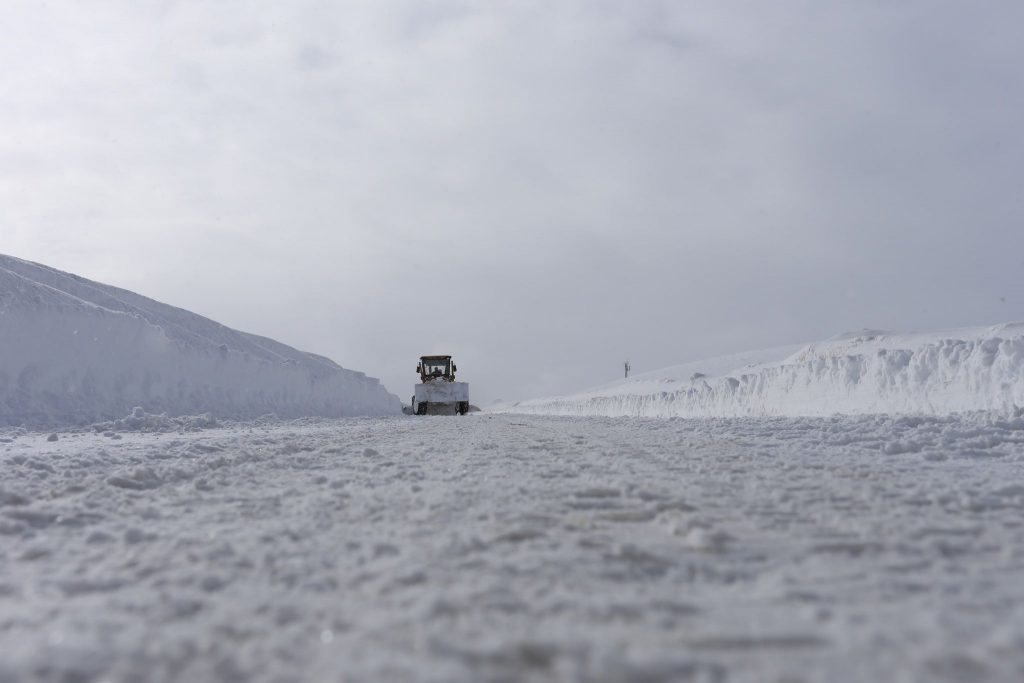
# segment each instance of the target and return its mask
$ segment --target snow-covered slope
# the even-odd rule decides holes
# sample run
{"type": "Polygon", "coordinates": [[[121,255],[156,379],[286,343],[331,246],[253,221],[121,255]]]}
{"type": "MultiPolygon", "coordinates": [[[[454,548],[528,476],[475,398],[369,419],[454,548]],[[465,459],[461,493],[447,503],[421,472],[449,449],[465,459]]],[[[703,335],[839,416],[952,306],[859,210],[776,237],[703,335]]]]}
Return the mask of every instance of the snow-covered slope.
{"type": "Polygon", "coordinates": [[[978,410],[1015,411],[1024,405],[1024,323],[1009,323],[987,328],[969,328],[936,333],[898,334],[867,330],[800,347],[785,347],[689,363],[645,374],[574,395],[529,400],[500,408],[496,411],[546,414],[667,417],[788,415],[793,416],[815,416],[836,414],[901,413],[944,414],[978,410]]]}
{"type": "Polygon", "coordinates": [[[324,357],[308,354],[266,338],[239,332],[197,315],[129,292],[8,256],[0,255],[0,424],[36,426],[85,423],[124,417],[137,405],[149,412],[177,415],[207,412],[223,418],[246,418],[272,412],[284,417],[399,414],[401,403],[374,378],[341,367],[324,357]]]}

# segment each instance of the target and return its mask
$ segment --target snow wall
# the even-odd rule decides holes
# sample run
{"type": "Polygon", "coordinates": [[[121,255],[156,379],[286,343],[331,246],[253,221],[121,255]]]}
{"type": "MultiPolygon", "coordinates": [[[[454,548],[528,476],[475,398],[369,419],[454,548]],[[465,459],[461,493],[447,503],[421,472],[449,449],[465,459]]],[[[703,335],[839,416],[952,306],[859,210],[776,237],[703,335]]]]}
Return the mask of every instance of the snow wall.
{"type": "Polygon", "coordinates": [[[208,319],[135,294],[0,254],[0,425],[24,425],[35,428],[89,423],[125,417],[138,405],[148,412],[175,415],[210,413],[216,417],[246,419],[272,412],[281,417],[400,414],[400,399],[386,391],[377,379],[341,367],[326,358],[302,352],[272,340],[233,330],[208,319]]]}
{"type": "Polygon", "coordinates": [[[756,352],[676,366],[573,395],[535,399],[497,408],[495,412],[580,415],[664,417],[810,416],[877,413],[942,414],[976,411],[1019,412],[1024,405],[1024,323],[1010,323],[988,328],[973,328],[928,334],[896,334],[870,331],[841,335],[827,341],[804,346],[756,352]],[[730,360],[742,359],[755,361],[731,371],[723,371],[730,360]]]}

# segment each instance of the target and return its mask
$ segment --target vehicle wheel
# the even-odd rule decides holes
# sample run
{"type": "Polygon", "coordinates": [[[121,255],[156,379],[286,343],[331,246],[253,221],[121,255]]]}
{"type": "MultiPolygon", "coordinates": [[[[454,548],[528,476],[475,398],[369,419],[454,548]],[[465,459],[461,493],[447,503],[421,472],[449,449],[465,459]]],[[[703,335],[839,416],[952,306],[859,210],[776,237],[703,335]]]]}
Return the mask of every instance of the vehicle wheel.
{"type": "Polygon", "coordinates": [[[458,407],[458,415],[464,415],[468,413],[469,407],[468,402],[459,402],[458,407]]]}
{"type": "Polygon", "coordinates": [[[427,415],[427,402],[422,402],[417,405],[416,414],[419,415],[427,415]]]}

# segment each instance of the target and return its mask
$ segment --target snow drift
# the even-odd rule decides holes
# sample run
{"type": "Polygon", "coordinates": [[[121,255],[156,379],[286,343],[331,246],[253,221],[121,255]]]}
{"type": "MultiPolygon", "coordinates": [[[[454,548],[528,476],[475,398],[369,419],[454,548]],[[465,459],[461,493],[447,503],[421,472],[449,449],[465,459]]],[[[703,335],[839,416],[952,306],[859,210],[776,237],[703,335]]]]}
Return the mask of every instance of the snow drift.
{"type": "Polygon", "coordinates": [[[930,334],[898,334],[867,330],[800,347],[786,347],[724,357],[672,367],[569,396],[535,399],[500,408],[496,411],[565,415],[644,416],[650,417],[817,416],[836,414],[900,413],[945,414],[972,411],[1019,412],[1024,403],[1024,323],[1009,323],[988,328],[970,328],[930,334]]]}
{"type": "Polygon", "coordinates": [[[129,292],[8,256],[0,255],[0,425],[41,426],[79,424],[122,418],[139,406],[149,413],[176,415],[210,413],[216,417],[246,419],[273,412],[282,417],[397,414],[401,408],[399,399],[363,373],[345,369],[326,358],[306,353],[269,339],[233,330],[206,318],[129,292]]]}

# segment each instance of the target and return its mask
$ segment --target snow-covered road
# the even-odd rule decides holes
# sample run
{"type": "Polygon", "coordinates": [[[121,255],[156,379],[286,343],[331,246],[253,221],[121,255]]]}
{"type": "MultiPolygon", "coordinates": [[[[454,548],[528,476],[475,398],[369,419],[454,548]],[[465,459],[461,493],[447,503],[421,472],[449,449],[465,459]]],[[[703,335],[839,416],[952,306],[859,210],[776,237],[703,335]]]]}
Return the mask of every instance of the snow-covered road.
{"type": "Polygon", "coordinates": [[[183,434],[62,434],[56,443],[39,434],[0,433],[0,681],[306,681],[1005,681],[1024,680],[1024,418],[870,418],[651,420],[474,414],[469,416],[254,423],[183,434]]]}

